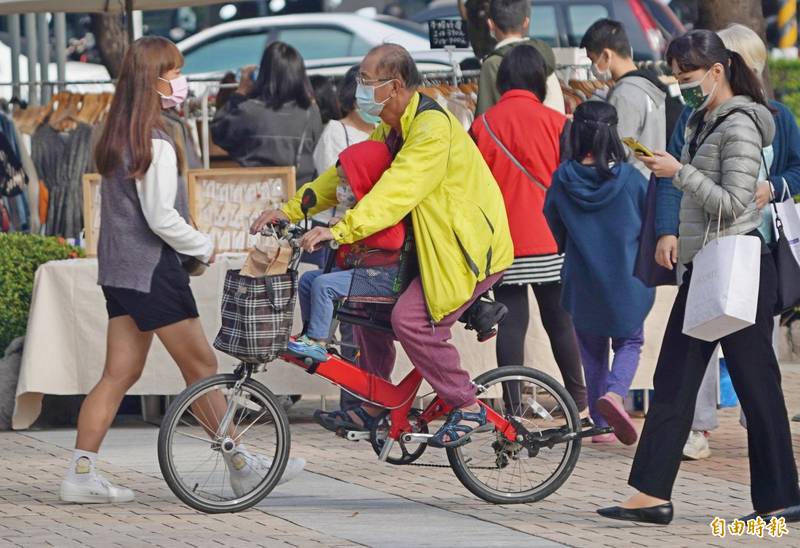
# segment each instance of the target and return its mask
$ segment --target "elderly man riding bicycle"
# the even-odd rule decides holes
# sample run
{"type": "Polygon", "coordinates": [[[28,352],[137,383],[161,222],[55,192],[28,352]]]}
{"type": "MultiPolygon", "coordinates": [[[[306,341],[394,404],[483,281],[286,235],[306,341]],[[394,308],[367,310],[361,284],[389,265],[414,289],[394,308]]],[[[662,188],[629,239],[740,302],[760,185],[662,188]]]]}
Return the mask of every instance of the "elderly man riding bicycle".
{"type": "MultiPolygon", "coordinates": [[[[369,193],[332,228],[318,227],[305,234],[302,245],[309,250],[330,239],[345,244],[360,240],[410,217],[419,271],[397,301],[390,318],[394,334],[416,368],[453,410],[428,445],[452,448],[467,442],[472,433],[487,425],[486,410],[477,404],[475,387],[466,371],[461,367],[458,352],[449,341],[453,324],[474,301],[493,286],[513,260],[513,247],[502,196],[478,149],[458,121],[434,101],[416,91],[422,80],[408,51],[396,45],[382,45],[373,49],[362,61],[356,98],[360,109],[380,117],[382,121],[369,139],[387,143],[393,155],[392,164],[369,193]]],[[[334,166],[304,188],[280,211],[265,211],[252,226],[253,233],[278,220],[298,221],[302,218],[300,198],[308,187],[319,197],[311,214],[335,206],[338,177],[334,166]]],[[[359,367],[388,380],[396,361],[393,334],[358,328],[356,335],[361,353],[359,367]]],[[[330,413],[326,423],[368,429],[382,410],[364,403],[360,408],[330,413]]]]}

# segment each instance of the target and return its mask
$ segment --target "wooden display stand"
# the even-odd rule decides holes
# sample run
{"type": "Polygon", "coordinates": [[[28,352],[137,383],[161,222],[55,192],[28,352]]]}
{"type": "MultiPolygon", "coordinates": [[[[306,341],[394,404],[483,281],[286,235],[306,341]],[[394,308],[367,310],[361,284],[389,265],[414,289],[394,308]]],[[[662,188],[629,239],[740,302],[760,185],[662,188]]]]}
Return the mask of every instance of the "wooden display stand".
{"type": "Polygon", "coordinates": [[[97,173],[88,173],[83,175],[83,203],[84,235],[85,249],[87,257],[95,257],[97,254],[97,247],[99,239],[100,219],[100,206],[101,202],[100,193],[100,183],[102,179],[101,175],[97,173]]]}
{"type": "Polygon", "coordinates": [[[288,167],[236,168],[197,170],[190,170],[187,175],[190,210],[191,217],[198,230],[213,237],[217,253],[232,252],[244,252],[250,249],[249,227],[266,207],[278,208],[295,194],[295,167],[288,167]]]}
{"type": "MultiPolygon", "coordinates": [[[[251,247],[248,235],[250,225],[266,207],[276,208],[285,203],[294,195],[296,182],[295,167],[288,167],[234,168],[199,170],[189,170],[186,175],[190,216],[197,229],[213,238],[218,253],[231,252],[245,252],[251,247]]],[[[94,173],[83,175],[83,205],[86,255],[90,257],[96,257],[101,217],[100,210],[100,189],[101,175],[94,173]]]]}

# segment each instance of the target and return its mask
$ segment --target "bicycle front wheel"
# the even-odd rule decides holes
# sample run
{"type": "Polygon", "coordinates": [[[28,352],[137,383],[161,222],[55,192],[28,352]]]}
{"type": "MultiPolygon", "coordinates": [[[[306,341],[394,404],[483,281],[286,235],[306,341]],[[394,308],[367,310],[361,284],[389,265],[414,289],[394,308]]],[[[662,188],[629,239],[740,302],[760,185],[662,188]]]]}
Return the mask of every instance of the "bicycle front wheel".
{"type": "Polygon", "coordinates": [[[172,402],[161,425],[158,441],[158,459],[165,481],[176,496],[192,508],[208,513],[238,512],[257,504],[278,484],[288,461],[290,448],[290,436],[288,419],[277,399],[265,386],[251,379],[242,380],[235,375],[223,374],[210,377],[190,386],[172,402]]]}
{"type": "Polygon", "coordinates": [[[489,502],[500,504],[527,503],[541,500],[556,491],[572,473],[580,453],[581,441],[574,435],[580,432],[579,414],[573,399],[555,379],[537,370],[519,366],[503,366],[483,374],[474,380],[479,389],[478,395],[498,413],[516,422],[542,441],[531,449],[515,441],[510,441],[500,432],[490,431],[473,435],[468,443],[460,447],[447,449],[447,456],[454,473],[465,487],[477,496],[489,502]]]}

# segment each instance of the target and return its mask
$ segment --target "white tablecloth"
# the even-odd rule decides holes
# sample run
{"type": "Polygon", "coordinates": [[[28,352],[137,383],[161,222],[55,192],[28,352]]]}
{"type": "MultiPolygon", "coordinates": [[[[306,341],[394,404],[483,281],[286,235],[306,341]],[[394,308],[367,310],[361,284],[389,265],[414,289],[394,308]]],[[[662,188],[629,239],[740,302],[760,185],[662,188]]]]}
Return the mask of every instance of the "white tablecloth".
{"type": "MultiPolygon", "coordinates": [[[[20,373],[13,423],[15,429],[28,428],[40,414],[43,394],[68,395],[88,393],[100,377],[104,365],[107,318],[102,290],[96,285],[97,262],[94,258],[51,262],[41,266],[36,274],[32,303],[20,373]]],[[[206,335],[212,341],[219,328],[219,303],[226,270],[242,266],[242,255],[223,255],[203,276],[192,279],[192,286],[206,335]]],[[[135,395],[173,395],[183,390],[184,384],[177,368],[160,343],[155,341],[142,377],[128,393],[135,395]]],[[[338,395],[338,388],[294,366],[279,361],[258,377],[276,394],[338,395]]],[[[646,324],[646,342],[639,371],[634,381],[634,388],[652,387],[652,374],[675,288],[659,289],[655,307],[646,324]]],[[[458,323],[454,333],[454,343],[459,348],[465,367],[473,377],[495,366],[494,342],[477,343],[474,332],[467,332],[458,323]]],[[[531,324],[526,341],[526,365],[533,366],[559,378],[547,338],[539,321],[535,299],[531,297],[531,324]]],[[[408,371],[410,364],[402,349],[399,353],[395,381],[408,371]]],[[[217,352],[221,372],[231,371],[237,362],[232,358],[217,352]]],[[[298,306],[295,322],[300,323],[298,306]]]]}

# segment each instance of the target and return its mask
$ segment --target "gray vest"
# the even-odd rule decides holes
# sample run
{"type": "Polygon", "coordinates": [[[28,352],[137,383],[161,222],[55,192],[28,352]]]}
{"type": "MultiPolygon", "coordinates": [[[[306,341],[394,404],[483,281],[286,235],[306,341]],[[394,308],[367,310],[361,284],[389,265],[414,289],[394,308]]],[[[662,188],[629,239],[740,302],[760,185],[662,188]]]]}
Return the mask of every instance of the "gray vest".
{"type": "MultiPolygon", "coordinates": [[[[128,158],[123,161],[123,166],[113,177],[103,177],[101,184],[101,222],[98,245],[99,285],[130,289],[146,293],[150,293],[152,276],[166,245],[149,227],[143,214],[134,179],[128,175],[128,158]]],[[[189,221],[188,197],[186,181],[179,176],[175,207],[184,219],[189,221]]],[[[173,139],[162,130],[154,130],[153,139],[160,139],[166,141],[175,149],[173,139]]],[[[176,262],[181,259],[174,252],[176,262]]]]}

